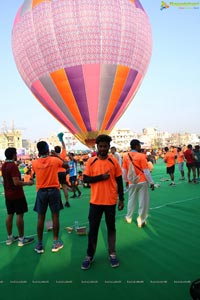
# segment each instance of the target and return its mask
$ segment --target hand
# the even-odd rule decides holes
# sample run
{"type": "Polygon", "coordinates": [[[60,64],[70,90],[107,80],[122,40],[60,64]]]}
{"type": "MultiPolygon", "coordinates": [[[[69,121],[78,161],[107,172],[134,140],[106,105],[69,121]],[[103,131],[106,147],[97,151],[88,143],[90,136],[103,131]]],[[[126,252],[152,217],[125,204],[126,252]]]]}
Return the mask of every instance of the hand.
{"type": "Polygon", "coordinates": [[[124,206],[124,201],[119,200],[118,207],[119,212],[120,211],[123,210],[124,206]]]}
{"type": "Polygon", "coordinates": [[[102,174],[104,180],[106,180],[110,178],[110,175],[108,170],[106,173],[102,174]]]}
{"type": "Polygon", "coordinates": [[[156,188],[155,187],[154,184],[151,184],[150,187],[152,191],[156,188]]]}
{"type": "Polygon", "coordinates": [[[32,178],[29,182],[28,181],[26,185],[31,186],[34,184],[34,180],[32,178]]]}
{"type": "Polygon", "coordinates": [[[60,158],[62,161],[64,159],[61,158],[60,157],[58,153],[57,153],[53,150],[51,150],[51,154],[52,156],[60,158]]]}

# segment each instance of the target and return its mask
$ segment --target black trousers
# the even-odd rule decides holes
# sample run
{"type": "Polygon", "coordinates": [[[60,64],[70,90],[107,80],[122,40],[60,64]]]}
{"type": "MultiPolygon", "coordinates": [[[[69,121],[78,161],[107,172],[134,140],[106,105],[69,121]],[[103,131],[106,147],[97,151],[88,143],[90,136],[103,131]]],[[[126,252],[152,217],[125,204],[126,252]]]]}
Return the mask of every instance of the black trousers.
{"type": "Polygon", "coordinates": [[[88,244],[87,255],[91,257],[93,257],[96,251],[97,242],[98,236],[98,232],[101,220],[103,213],[105,214],[105,218],[107,229],[108,249],[108,253],[111,254],[115,254],[116,252],[115,246],[116,242],[116,232],[115,221],[116,209],[116,205],[98,205],[90,204],[89,215],[88,217],[89,221],[89,225],[88,244]]]}

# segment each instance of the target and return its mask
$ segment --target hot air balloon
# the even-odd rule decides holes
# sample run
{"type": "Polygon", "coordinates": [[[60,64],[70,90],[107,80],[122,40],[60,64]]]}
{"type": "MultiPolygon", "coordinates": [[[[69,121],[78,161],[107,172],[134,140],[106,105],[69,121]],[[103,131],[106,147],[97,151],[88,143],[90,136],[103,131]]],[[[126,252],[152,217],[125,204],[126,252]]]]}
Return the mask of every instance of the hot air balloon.
{"type": "Polygon", "coordinates": [[[98,134],[109,134],[117,122],[131,103],[145,75],[151,58],[152,46],[151,28],[147,14],[138,0],[30,0],[25,0],[19,9],[15,18],[12,33],[12,49],[17,68],[27,86],[43,106],[62,124],[83,143],[90,147],[94,145],[95,139],[98,134]]]}

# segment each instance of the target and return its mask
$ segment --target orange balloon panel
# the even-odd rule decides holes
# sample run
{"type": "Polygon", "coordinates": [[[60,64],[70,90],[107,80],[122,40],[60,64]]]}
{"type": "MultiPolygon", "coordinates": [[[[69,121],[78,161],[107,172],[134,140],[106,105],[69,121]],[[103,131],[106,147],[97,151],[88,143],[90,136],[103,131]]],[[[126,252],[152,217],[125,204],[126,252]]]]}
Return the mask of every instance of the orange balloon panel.
{"type": "Polygon", "coordinates": [[[70,0],[66,1],[60,0],[26,0],[17,13],[12,31],[12,48],[17,67],[24,81],[39,101],[56,119],[66,127],[82,142],[88,145],[93,144],[97,135],[101,133],[109,133],[132,101],[144,77],[150,60],[152,47],[151,30],[148,17],[139,1],[121,0],[104,0],[100,1],[92,0],[70,0]]]}

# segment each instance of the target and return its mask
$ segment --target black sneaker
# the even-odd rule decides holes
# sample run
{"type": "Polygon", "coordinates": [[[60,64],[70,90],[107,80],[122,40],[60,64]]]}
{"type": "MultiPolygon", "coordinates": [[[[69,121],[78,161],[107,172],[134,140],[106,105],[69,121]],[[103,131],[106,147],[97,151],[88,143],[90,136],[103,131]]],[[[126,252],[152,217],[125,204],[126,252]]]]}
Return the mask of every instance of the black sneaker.
{"type": "Polygon", "coordinates": [[[65,207],[70,207],[70,205],[68,201],[65,203],[65,207]]]}
{"type": "Polygon", "coordinates": [[[73,195],[69,198],[76,198],[78,196],[75,195],[73,195]]]}
{"type": "Polygon", "coordinates": [[[18,242],[18,246],[21,247],[23,246],[31,243],[34,242],[34,238],[30,238],[24,237],[23,240],[20,240],[19,238],[18,242]]]}
{"type": "Polygon", "coordinates": [[[39,254],[40,254],[44,253],[44,249],[42,243],[38,243],[35,247],[34,250],[39,254]]]}
{"type": "Polygon", "coordinates": [[[119,266],[119,262],[116,256],[117,255],[111,255],[109,256],[110,260],[111,267],[113,267],[114,268],[119,266]]]}
{"type": "Polygon", "coordinates": [[[77,197],[79,197],[83,194],[81,192],[80,192],[77,197]]]}
{"type": "Polygon", "coordinates": [[[56,240],[58,241],[54,241],[53,244],[52,248],[52,252],[57,252],[64,247],[64,246],[63,242],[56,240]]]}
{"type": "Polygon", "coordinates": [[[82,263],[81,268],[82,270],[86,270],[90,268],[91,265],[94,260],[93,261],[93,257],[88,256],[87,255],[82,263]]]}

